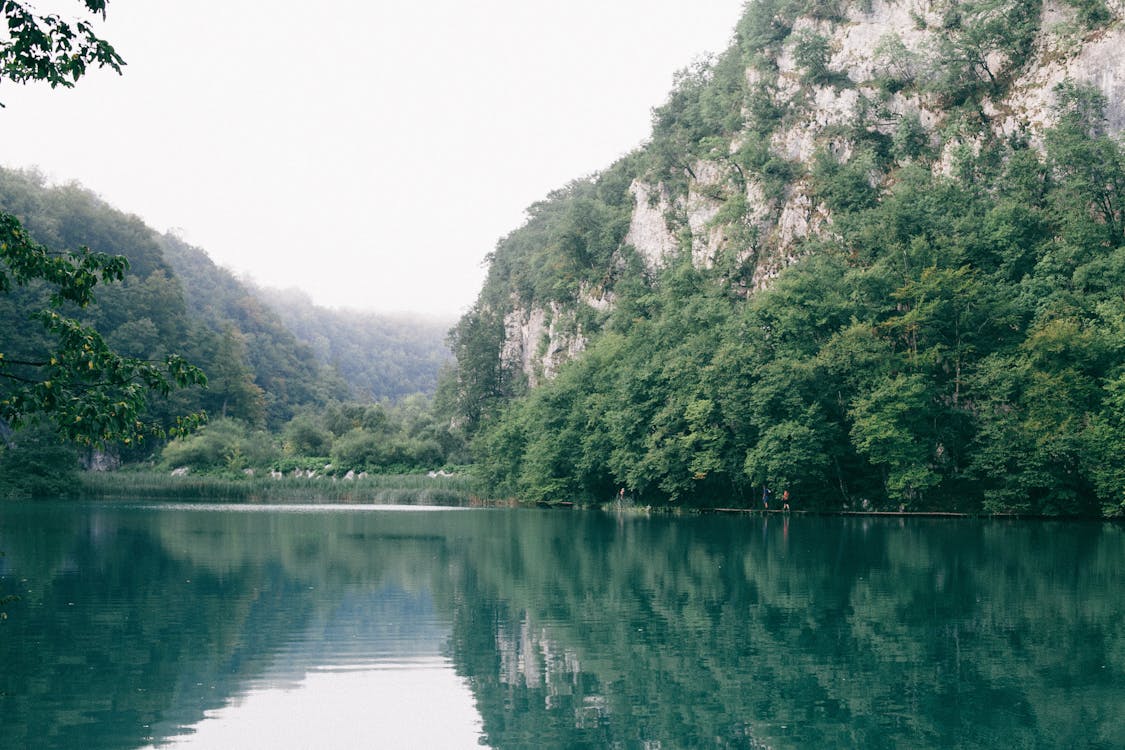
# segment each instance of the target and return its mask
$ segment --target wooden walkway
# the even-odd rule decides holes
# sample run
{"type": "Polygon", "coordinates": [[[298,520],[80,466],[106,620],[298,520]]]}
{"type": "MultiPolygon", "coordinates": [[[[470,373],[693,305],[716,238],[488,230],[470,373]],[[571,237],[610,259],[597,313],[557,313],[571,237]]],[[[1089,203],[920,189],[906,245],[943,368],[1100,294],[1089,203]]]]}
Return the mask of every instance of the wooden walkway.
{"type": "Polygon", "coordinates": [[[746,508],[701,508],[700,512],[707,513],[777,515],[809,515],[832,516],[940,518],[1016,518],[1021,517],[1013,514],[973,514],[952,512],[924,511],[915,512],[911,511],[816,511],[746,508]]]}

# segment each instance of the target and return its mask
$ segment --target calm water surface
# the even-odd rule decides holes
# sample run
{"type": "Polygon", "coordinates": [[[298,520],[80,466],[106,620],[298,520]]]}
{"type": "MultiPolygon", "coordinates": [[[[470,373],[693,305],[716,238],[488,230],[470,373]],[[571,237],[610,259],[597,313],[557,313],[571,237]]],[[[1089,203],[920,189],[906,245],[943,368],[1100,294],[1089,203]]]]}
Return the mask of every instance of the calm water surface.
{"type": "Polygon", "coordinates": [[[587,512],[300,506],[213,506],[48,503],[0,505],[0,596],[18,595],[0,610],[0,748],[330,748],[334,747],[503,748],[1125,748],[1125,528],[1100,524],[761,517],[648,518],[587,512]]]}

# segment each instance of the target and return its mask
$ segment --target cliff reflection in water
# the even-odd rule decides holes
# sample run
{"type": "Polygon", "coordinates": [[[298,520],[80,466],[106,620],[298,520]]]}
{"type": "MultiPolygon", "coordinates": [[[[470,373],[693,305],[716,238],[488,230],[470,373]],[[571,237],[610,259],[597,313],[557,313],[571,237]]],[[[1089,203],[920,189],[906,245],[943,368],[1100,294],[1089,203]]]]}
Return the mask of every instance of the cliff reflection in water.
{"type": "Polygon", "coordinates": [[[142,747],[220,716],[239,722],[238,706],[264,690],[294,690],[336,667],[360,668],[444,661],[467,683],[480,718],[464,739],[497,747],[970,747],[1125,747],[1125,600],[1125,533],[1110,525],[793,518],[652,518],[538,511],[189,510],[54,505],[0,508],[0,547],[7,552],[0,592],[23,594],[0,626],[1,745],[37,747],[142,747]]]}

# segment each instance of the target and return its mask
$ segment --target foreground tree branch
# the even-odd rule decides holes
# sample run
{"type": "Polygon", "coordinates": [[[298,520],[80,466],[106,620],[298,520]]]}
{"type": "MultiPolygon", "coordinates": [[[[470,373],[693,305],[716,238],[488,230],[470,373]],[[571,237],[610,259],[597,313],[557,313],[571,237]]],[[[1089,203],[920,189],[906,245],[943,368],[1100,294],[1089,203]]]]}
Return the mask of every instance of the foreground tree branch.
{"type": "MultiPolygon", "coordinates": [[[[5,358],[15,343],[0,335],[0,426],[20,427],[38,414],[52,422],[63,436],[82,444],[98,445],[116,441],[131,443],[150,435],[163,436],[169,432],[160,424],[143,421],[150,396],[165,397],[175,388],[207,384],[203,371],[174,354],[157,363],[119,355],[95,329],[64,313],[69,308],[83,309],[94,302],[94,288],[100,283],[123,281],[130,265],[125,257],[93,252],[83,247],[77,252],[56,252],[34,241],[16,217],[0,211],[0,294],[9,293],[15,286],[44,285],[50,292],[47,309],[29,311],[29,316],[41,324],[50,342],[48,351],[5,358]]],[[[22,84],[41,80],[53,87],[71,87],[91,66],[107,67],[119,73],[125,63],[110,44],[97,36],[89,22],[33,12],[25,3],[0,0],[4,26],[0,33],[0,79],[22,84]]],[[[178,418],[171,432],[188,432],[204,418],[202,412],[178,418]]],[[[104,17],[106,0],[79,0],[88,13],[104,17]]]]}

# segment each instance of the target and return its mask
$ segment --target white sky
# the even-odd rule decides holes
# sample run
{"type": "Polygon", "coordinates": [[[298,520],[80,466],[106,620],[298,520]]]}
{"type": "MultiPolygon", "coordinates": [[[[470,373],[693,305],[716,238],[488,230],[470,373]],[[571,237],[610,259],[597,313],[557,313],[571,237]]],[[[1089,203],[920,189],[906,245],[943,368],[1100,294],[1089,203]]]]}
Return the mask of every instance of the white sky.
{"type": "Polygon", "coordinates": [[[177,750],[236,748],[243,750],[269,750],[371,747],[449,749],[477,747],[484,727],[471,690],[447,660],[434,658],[401,665],[381,665],[377,668],[311,671],[296,688],[253,686],[246,695],[233,697],[223,708],[208,710],[202,720],[177,736],[158,738],[162,744],[151,746],[177,750]]]}
{"type": "MultiPolygon", "coordinates": [[[[128,62],[122,77],[104,71],[91,74],[72,90],[3,84],[0,95],[0,165],[41,168],[53,182],[79,181],[119,209],[138,215],[159,231],[174,228],[221,264],[270,286],[303,288],[321,305],[454,316],[472,305],[484,276],[483,259],[500,238],[523,223],[525,207],[573,179],[604,168],[640,144],[649,134],[651,108],[666,100],[674,72],[705,53],[725,50],[743,6],[742,0],[324,0],[297,3],[291,0],[109,0],[107,22],[98,28],[128,62]]],[[[52,0],[33,4],[76,13],[78,1],[52,0]]]]}

